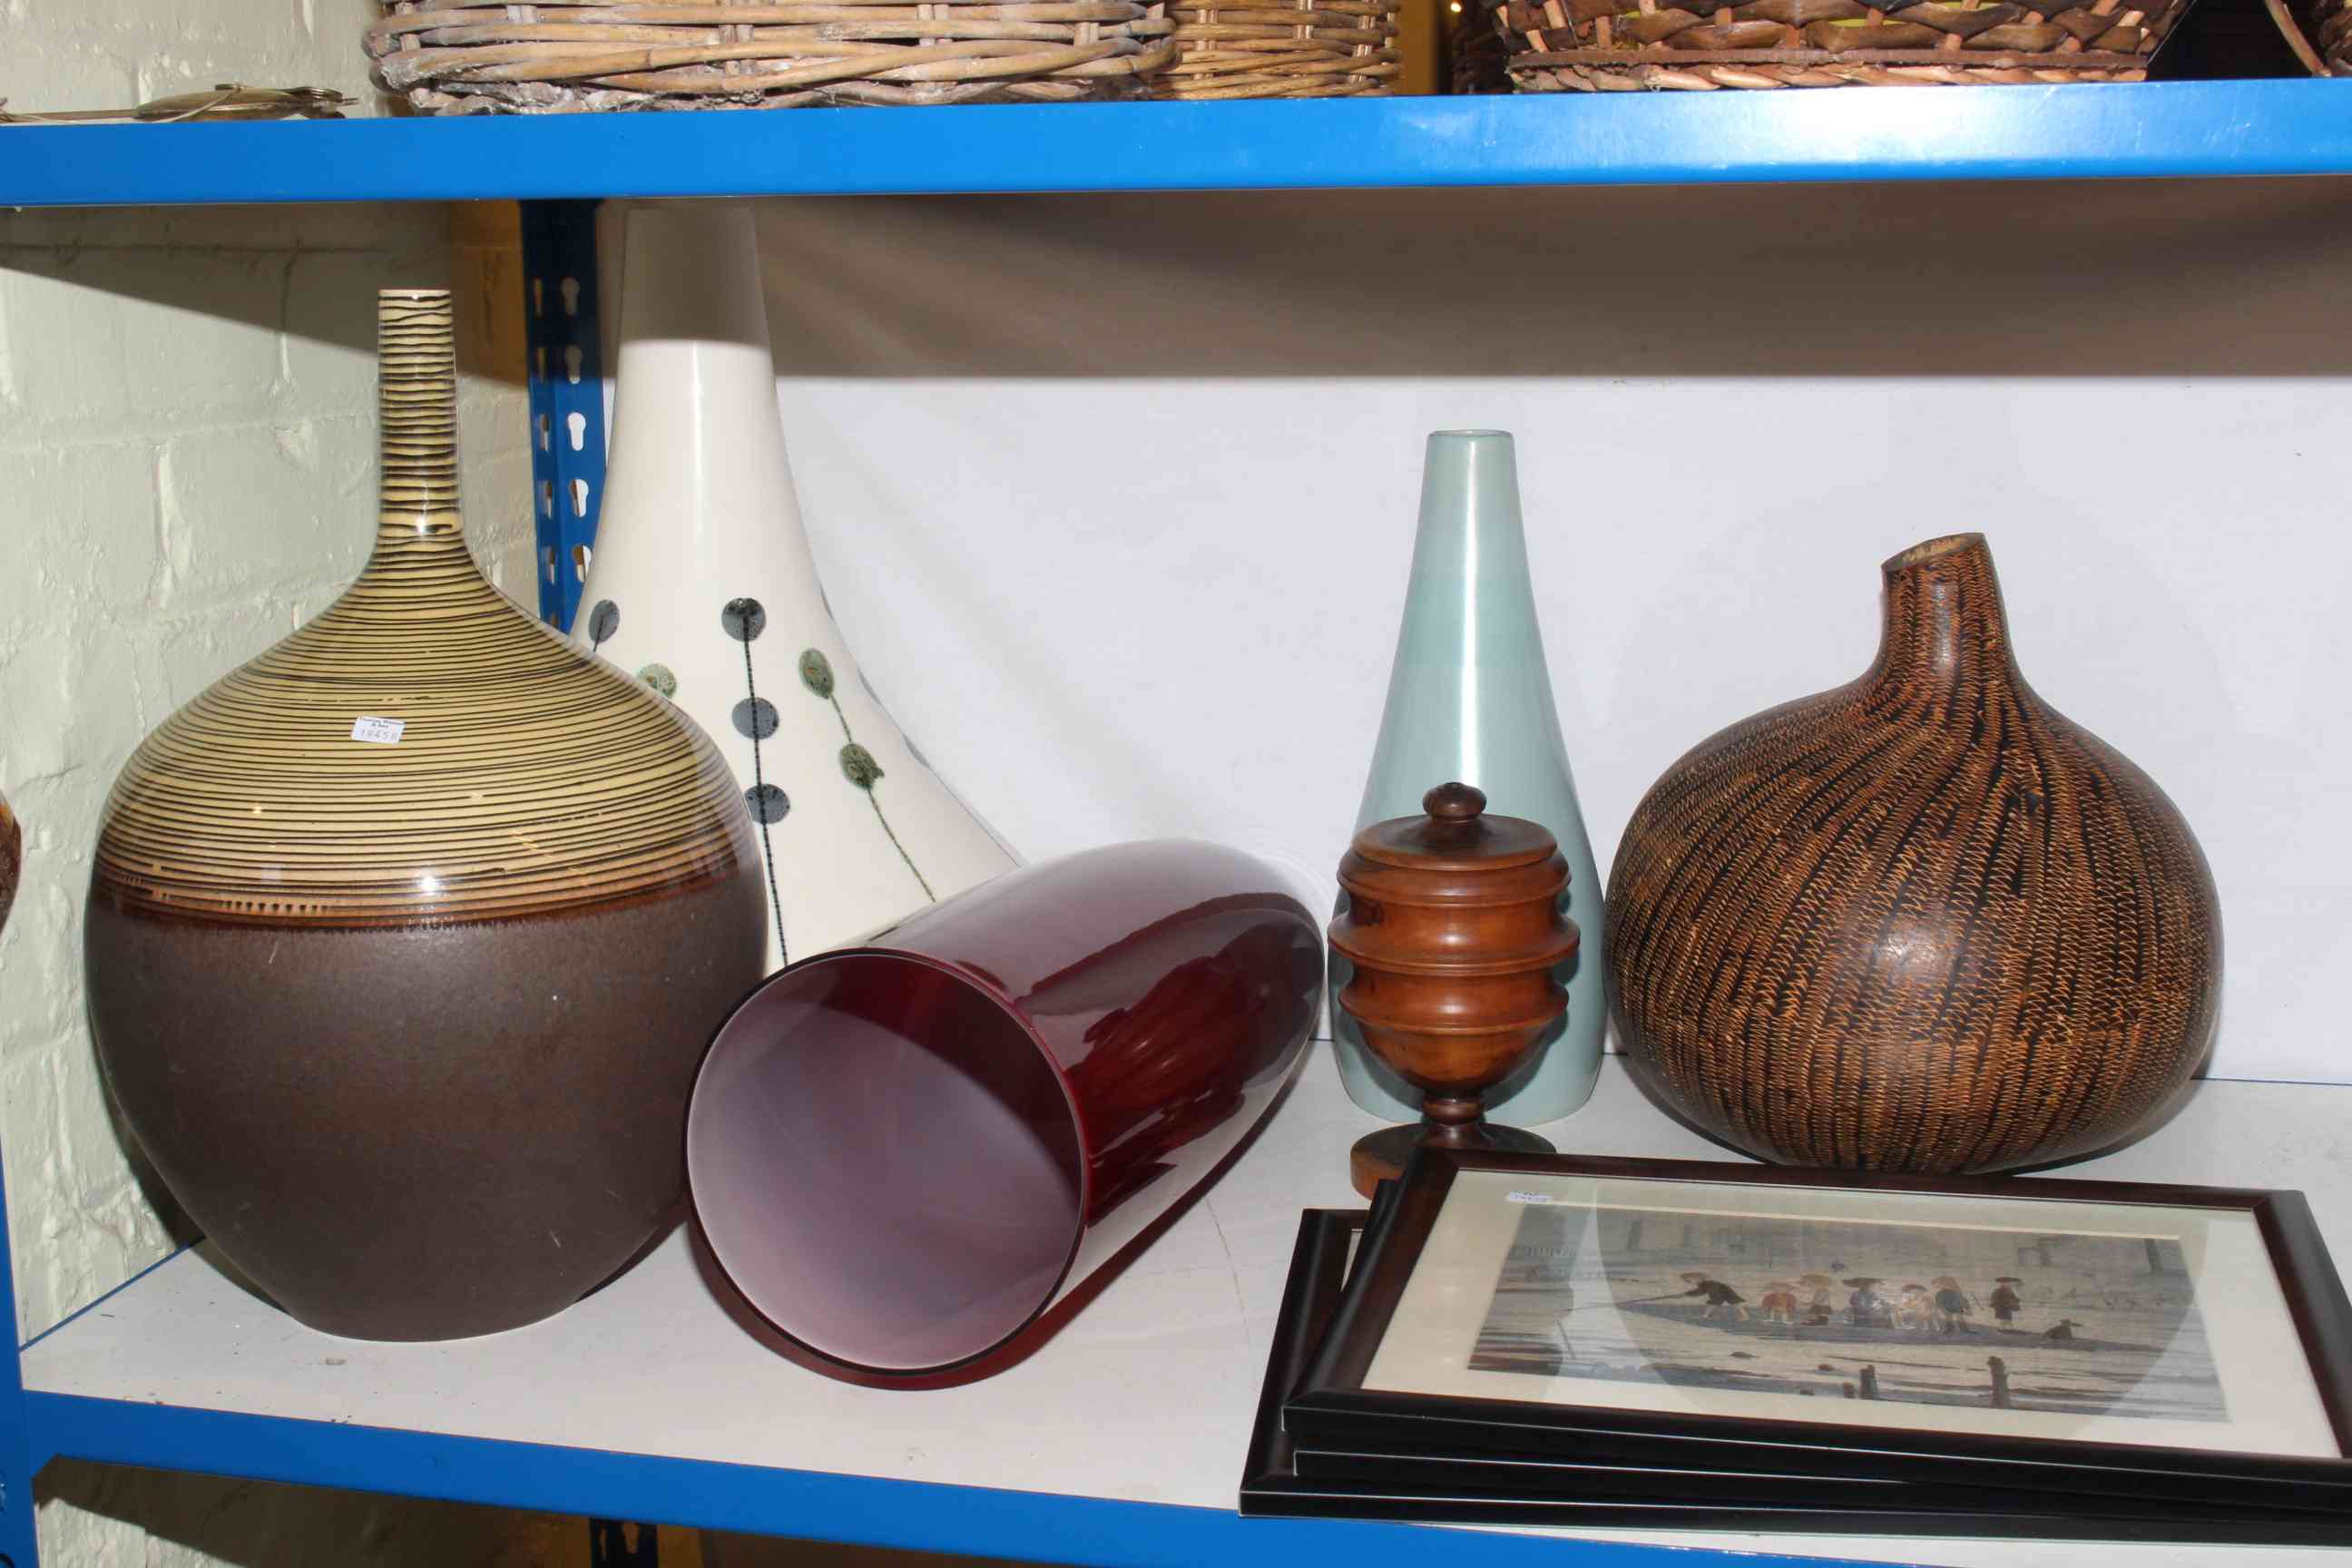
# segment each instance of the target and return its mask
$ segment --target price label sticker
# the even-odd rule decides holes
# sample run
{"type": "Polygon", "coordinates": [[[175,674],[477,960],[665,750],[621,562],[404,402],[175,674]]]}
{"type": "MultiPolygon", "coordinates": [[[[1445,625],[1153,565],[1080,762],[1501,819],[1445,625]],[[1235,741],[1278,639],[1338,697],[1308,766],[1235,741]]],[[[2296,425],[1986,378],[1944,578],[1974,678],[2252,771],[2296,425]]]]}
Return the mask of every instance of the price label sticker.
{"type": "Polygon", "coordinates": [[[354,741],[378,744],[396,744],[402,740],[405,726],[404,721],[365,716],[355,719],[351,733],[354,741]]]}
{"type": "Polygon", "coordinates": [[[1540,1205],[1551,1205],[1561,1201],[1548,1194],[1520,1191],[1511,1191],[1507,1194],[1507,1201],[1517,1204],[1540,1205]]]}

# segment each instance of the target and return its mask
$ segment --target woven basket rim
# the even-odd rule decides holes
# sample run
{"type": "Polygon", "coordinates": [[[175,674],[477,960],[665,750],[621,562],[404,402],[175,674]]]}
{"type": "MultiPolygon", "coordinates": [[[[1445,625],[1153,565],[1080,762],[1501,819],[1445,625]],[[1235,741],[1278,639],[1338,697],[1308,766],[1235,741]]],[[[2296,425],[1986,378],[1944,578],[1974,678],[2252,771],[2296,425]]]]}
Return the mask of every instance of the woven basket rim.
{"type": "Polygon", "coordinates": [[[1143,79],[1173,62],[1175,25],[1143,0],[752,0],[739,5],[688,0],[674,4],[547,0],[526,5],[450,0],[387,0],[362,35],[380,87],[433,109],[458,97],[480,96],[486,107],[515,112],[685,106],[683,100],[783,106],[867,93],[889,101],[1047,92],[1064,96],[1141,91],[1143,79]],[[752,25],[790,18],[790,26],[752,25]]]}
{"type": "Polygon", "coordinates": [[[1561,66],[1830,64],[1935,65],[1991,68],[2051,68],[2116,69],[2145,67],[2146,57],[2110,51],[2031,53],[2004,50],[1973,51],[1963,49],[1857,50],[1835,52],[1816,49],[1674,50],[1652,47],[1634,49],[1596,47],[1516,54],[1507,62],[1512,69],[1561,66]]]}
{"type": "Polygon", "coordinates": [[[384,0],[362,35],[380,86],[430,111],[545,112],[772,107],[848,100],[898,102],[1102,96],[1307,96],[1386,91],[1396,68],[1398,0],[384,0]]]}
{"type": "Polygon", "coordinates": [[[1630,37],[1612,36],[1612,21],[1628,18],[1630,0],[1479,0],[1510,52],[1504,67],[1517,90],[1643,85],[1740,88],[1900,85],[1915,81],[2144,80],[2148,61],[2195,0],[2007,0],[1980,20],[1958,15],[1979,7],[1946,0],[1863,0],[1848,5],[1760,5],[1749,0],[1642,0],[1643,18],[1626,25],[1630,37]],[[1862,30],[1850,37],[1824,30],[1849,26],[1862,30]]]}

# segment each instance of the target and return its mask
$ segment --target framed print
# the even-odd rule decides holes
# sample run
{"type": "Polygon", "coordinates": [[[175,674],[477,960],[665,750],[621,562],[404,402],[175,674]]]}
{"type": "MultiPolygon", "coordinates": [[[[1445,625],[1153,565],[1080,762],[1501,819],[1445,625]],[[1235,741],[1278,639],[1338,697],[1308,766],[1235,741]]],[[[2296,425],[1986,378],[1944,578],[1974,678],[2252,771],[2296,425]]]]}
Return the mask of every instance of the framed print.
{"type": "Polygon", "coordinates": [[[2126,1539],[2329,1544],[2352,1539],[2344,1522],[2320,1517],[2256,1518],[2193,1507],[2098,1510],[2021,1492],[1800,1475],[1770,1478],[1746,1472],[1647,1471],[1599,1462],[1565,1478],[1558,1466],[1517,1467],[1534,1475],[1481,1473],[1481,1465],[1507,1472],[1512,1462],[1492,1459],[1459,1461],[1409,1455],[1304,1453],[1284,1427],[1284,1405],[1336,1315],[1351,1264],[1365,1254],[1366,1214],[1309,1210],[1303,1215],[1240,1490],[1240,1510],[1244,1515],[1373,1518],[1551,1527],[1703,1529],[1749,1531],[2126,1539]]]}
{"type": "Polygon", "coordinates": [[[1741,1165],[1429,1152],[1417,1159],[1286,1412],[1300,1446],[1335,1452],[1499,1453],[1636,1465],[1803,1473],[2332,1513],[2352,1510],[2345,1414],[2352,1405],[2352,1315],[2300,1194],[2044,1180],[1877,1178],[1741,1165]]]}
{"type": "Polygon", "coordinates": [[[1840,1506],[1831,1493],[1769,1503],[1709,1500],[1710,1492],[1622,1496],[1526,1478],[1499,1488],[1476,1469],[1494,1461],[1400,1460],[1391,1456],[1330,1454],[1298,1450],[1287,1492],[1252,1511],[1552,1527],[1890,1536],[1966,1536],[2007,1539],[2338,1546],[2352,1544],[2352,1521],[2325,1514],[2181,1504],[2133,1508],[2126,1499],[2103,1500],[2113,1507],[2067,1506],[2048,1495],[1895,1484],[1887,1494],[1869,1502],[1840,1506]]]}
{"type": "Polygon", "coordinates": [[[1240,1511],[1245,1514],[1301,1511],[1278,1506],[1282,1495],[1297,1490],[1293,1446],[1284,1426],[1283,1405],[1335,1314],[1349,1268],[1370,1216],[1366,1211],[1304,1210],[1270,1350],[1268,1369],[1249,1443],[1240,1496],[1240,1511]]]}

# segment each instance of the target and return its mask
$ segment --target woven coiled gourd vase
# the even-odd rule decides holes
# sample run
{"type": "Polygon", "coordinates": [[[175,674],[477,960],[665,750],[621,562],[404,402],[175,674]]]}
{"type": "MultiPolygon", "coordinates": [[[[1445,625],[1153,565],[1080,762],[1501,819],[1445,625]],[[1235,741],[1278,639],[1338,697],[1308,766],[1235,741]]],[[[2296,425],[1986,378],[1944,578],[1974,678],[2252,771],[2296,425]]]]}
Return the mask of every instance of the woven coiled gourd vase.
{"type": "Polygon", "coordinates": [[[324,1331],[374,1340],[446,1339],[512,1328],[558,1311],[628,1261],[674,1210],[684,1183],[679,1130],[701,1048],[760,971],[766,909],[745,805],[711,742],[674,708],[513,607],[475,567],[458,517],[450,299],[446,292],[402,291],[382,298],[383,501],[374,551],[362,577],[320,616],[178,710],[133,753],[106,805],[88,904],[87,965],[99,1054],[127,1121],[166,1184],[228,1259],[294,1316],[324,1331]]]}
{"type": "Polygon", "coordinates": [[[0,799],[0,930],[4,930],[21,879],[22,867],[21,835],[17,823],[5,799],[0,799]]]}
{"type": "Polygon", "coordinates": [[[1769,1162],[1942,1173],[2003,1169],[2081,1156],[2135,1135],[2168,1113],[2207,1050],[2214,1027],[2222,963],[2220,910],[2207,861],[2178,809],[2138,767],[2043,702],[2018,671],[1987,543],[1975,534],[1928,541],[1886,562],[1884,638],[1876,663],[1854,683],[1766,711],[1706,740],[1673,765],[1637,806],[1615,856],[1608,896],[1612,1010],[1631,1064],[1656,1094],[1705,1130],[1769,1162]]]}

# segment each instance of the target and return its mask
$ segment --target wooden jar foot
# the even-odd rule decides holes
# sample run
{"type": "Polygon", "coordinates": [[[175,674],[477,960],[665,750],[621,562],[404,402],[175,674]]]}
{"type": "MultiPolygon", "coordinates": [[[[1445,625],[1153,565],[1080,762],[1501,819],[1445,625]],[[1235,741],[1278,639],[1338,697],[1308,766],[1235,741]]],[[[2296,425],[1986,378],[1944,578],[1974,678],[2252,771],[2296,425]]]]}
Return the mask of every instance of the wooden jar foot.
{"type": "Polygon", "coordinates": [[[1397,1179],[1414,1149],[1425,1142],[1445,1147],[1501,1152],[1549,1155],[1557,1152],[1548,1141],[1523,1130],[1485,1121],[1449,1125],[1424,1120],[1421,1122],[1392,1126],[1362,1137],[1350,1151],[1350,1175],[1356,1191],[1369,1199],[1379,1181],[1397,1179]]]}

